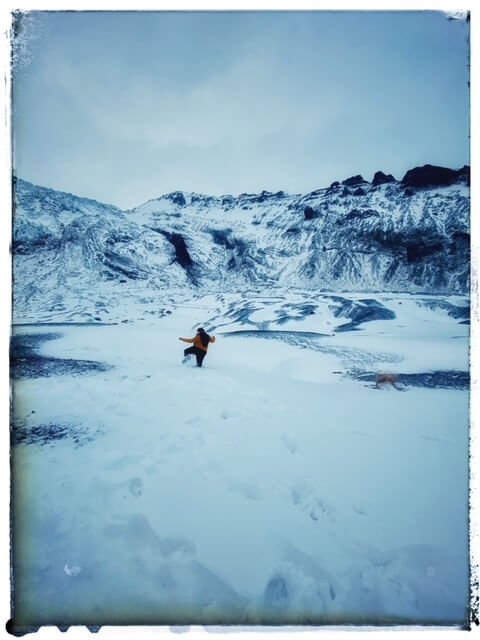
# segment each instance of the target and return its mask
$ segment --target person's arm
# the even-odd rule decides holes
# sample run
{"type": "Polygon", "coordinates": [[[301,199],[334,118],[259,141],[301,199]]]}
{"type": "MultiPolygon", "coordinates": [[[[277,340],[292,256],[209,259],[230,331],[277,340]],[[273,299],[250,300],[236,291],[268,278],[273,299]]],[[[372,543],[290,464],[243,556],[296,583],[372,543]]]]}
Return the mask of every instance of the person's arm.
{"type": "Polygon", "coordinates": [[[193,337],[192,339],[191,339],[179,337],[179,341],[180,340],[187,343],[193,343],[194,341],[193,337]]]}
{"type": "Polygon", "coordinates": [[[213,343],[217,340],[216,339],[215,336],[210,336],[210,342],[213,343]]]}

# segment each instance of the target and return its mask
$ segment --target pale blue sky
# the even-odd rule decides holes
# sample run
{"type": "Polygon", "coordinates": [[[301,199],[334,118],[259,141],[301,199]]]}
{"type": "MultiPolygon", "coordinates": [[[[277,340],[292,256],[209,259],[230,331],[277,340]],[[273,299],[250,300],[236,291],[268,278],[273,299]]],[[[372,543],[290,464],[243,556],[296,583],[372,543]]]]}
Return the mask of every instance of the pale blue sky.
{"type": "Polygon", "coordinates": [[[38,12],[27,14],[20,58],[14,70],[13,101],[14,167],[18,176],[36,183],[128,208],[177,189],[215,194],[284,190],[291,193],[307,192],[358,173],[370,180],[377,169],[401,178],[410,167],[428,163],[458,168],[469,162],[468,27],[463,21],[449,21],[442,12],[343,11],[293,12],[79,12],[38,12]]]}

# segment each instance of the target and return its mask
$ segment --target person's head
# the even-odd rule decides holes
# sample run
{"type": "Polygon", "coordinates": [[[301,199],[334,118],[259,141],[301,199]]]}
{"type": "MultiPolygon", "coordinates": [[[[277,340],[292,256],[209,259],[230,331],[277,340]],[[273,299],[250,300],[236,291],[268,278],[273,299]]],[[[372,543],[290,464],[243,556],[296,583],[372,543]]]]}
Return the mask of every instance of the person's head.
{"type": "Polygon", "coordinates": [[[200,327],[202,328],[198,328],[197,331],[197,333],[202,334],[206,333],[205,332],[204,328],[200,327]]]}

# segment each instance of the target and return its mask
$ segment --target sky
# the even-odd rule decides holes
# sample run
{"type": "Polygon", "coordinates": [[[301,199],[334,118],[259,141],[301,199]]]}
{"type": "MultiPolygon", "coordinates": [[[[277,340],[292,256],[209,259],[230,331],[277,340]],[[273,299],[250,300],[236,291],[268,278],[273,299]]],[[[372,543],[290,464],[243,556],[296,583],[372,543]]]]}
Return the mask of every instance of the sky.
{"type": "Polygon", "coordinates": [[[428,163],[457,168],[469,163],[468,25],[462,20],[449,20],[442,11],[126,11],[32,11],[23,15],[14,48],[12,107],[13,167],[17,176],[33,183],[95,199],[127,209],[175,190],[217,195],[283,190],[290,193],[304,193],[360,173],[369,181],[378,169],[401,179],[408,169],[428,163]]]}

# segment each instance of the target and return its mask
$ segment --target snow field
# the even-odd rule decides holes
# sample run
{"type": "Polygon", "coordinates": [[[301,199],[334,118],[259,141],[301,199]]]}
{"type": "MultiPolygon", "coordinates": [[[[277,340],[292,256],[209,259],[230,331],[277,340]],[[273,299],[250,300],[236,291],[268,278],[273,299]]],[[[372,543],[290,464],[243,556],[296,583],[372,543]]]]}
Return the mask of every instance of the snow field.
{"type": "Polygon", "coordinates": [[[461,391],[411,388],[407,392],[381,391],[343,377],[348,349],[391,354],[403,359],[401,368],[465,367],[465,327],[430,314],[427,331],[412,306],[404,332],[391,330],[397,320],[365,324],[361,333],[331,335],[326,343],[344,350],[325,354],[270,340],[216,335],[202,370],[179,364],[186,346],[177,337],[189,337],[210,303],[204,300],[202,311],[187,304],[161,320],[130,325],[60,328],[63,338],[43,343],[42,352],[52,356],[106,361],[116,368],[96,375],[19,380],[15,386],[16,412],[30,424],[70,423],[95,438],[77,447],[66,438],[47,445],[16,445],[14,454],[17,611],[20,620],[41,623],[73,620],[78,623],[153,623],[366,622],[384,621],[461,623],[465,617],[468,581],[468,393],[461,391]],[[379,329],[393,334],[382,339],[379,329]]]}

